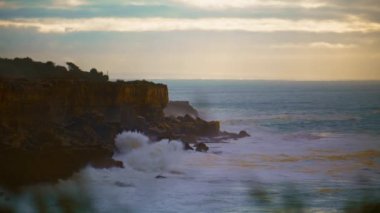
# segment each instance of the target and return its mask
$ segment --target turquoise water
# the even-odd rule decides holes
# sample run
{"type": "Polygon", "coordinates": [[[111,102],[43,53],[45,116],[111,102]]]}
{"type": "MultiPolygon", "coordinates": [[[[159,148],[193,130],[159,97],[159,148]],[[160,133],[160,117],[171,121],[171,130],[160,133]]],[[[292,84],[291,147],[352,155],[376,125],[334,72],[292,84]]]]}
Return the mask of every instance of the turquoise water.
{"type": "Polygon", "coordinates": [[[320,132],[343,133],[358,133],[380,135],[380,82],[303,82],[257,81],[185,80],[171,80],[163,82],[169,85],[170,100],[188,100],[207,117],[211,119],[239,121],[253,126],[267,128],[274,131],[285,132],[320,132]]]}

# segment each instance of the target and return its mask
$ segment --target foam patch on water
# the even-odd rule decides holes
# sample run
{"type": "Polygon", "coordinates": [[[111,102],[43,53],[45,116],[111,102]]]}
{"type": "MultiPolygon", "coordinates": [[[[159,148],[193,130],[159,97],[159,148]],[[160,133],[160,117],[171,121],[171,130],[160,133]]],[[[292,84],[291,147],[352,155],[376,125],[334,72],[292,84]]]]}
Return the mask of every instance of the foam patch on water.
{"type": "Polygon", "coordinates": [[[116,136],[115,142],[118,152],[114,157],[119,160],[123,161],[125,165],[129,166],[136,170],[150,172],[161,172],[169,170],[173,168],[175,164],[180,158],[183,153],[183,144],[178,141],[173,141],[163,140],[158,142],[150,143],[148,138],[144,135],[139,133],[133,132],[124,132],[116,136]]]}
{"type": "Polygon", "coordinates": [[[335,134],[328,132],[321,132],[317,133],[297,133],[289,134],[283,137],[284,140],[317,140],[325,138],[331,137],[335,134]]]}

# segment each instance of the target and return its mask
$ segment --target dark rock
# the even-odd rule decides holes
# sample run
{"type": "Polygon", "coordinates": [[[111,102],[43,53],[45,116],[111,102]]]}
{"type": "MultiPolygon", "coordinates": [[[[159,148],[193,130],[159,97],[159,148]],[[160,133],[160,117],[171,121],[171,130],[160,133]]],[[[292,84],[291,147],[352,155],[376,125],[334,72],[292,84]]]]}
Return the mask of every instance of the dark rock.
{"type": "Polygon", "coordinates": [[[171,116],[175,117],[189,115],[193,117],[198,117],[198,113],[196,109],[192,106],[190,104],[188,101],[170,101],[164,110],[164,111],[165,116],[171,116]]]}
{"type": "Polygon", "coordinates": [[[158,175],[154,178],[159,179],[163,179],[167,177],[160,175],[158,175]]]}
{"type": "Polygon", "coordinates": [[[250,137],[250,136],[247,132],[243,130],[244,131],[240,131],[238,135],[240,138],[246,137],[250,137]]]}
{"type": "MultiPolygon", "coordinates": [[[[177,117],[164,117],[164,109],[168,104],[168,89],[166,85],[143,81],[136,81],[128,82],[122,81],[112,82],[106,81],[109,77],[94,69],[87,73],[74,64],[70,63],[70,71],[51,62],[46,63],[36,62],[29,58],[9,60],[0,58],[0,184],[22,185],[48,181],[55,181],[60,178],[66,178],[90,163],[97,168],[123,167],[122,162],[113,160],[114,140],[117,133],[124,130],[141,132],[149,136],[152,141],[164,139],[183,141],[185,149],[194,149],[188,144],[195,144],[196,151],[207,152],[208,148],[206,144],[197,142],[222,142],[226,140],[249,136],[248,132],[242,131],[238,134],[225,132],[220,133],[220,123],[216,121],[207,121],[197,117],[198,113],[188,102],[171,103],[183,109],[184,113],[177,117]]],[[[158,174],[157,178],[163,178],[158,174]]]]}
{"type": "Polygon", "coordinates": [[[105,159],[100,159],[94,160],[91,162],[91,166],[98,169],[113,168],[124,168],[123,162],[115,160],[111,158],[107,158],[105,159]]]}
{"type": "Polygon", "coordinates": [[[154,126],[156,127],[152,127],[148,129],[148,134],[152,136],[157,136],[155,137],[159,140],[166,138],[165,136],[167,136],[166,132],[167,133],[164,129],[159,129],[161,128],[154,126]]]}
{"type": "Polygon", "coordinates": [[[199,143],[195,145],[196,151],[201,152],[207,152],[209,148],[205,143],[199,143]]]}
{"type": "Polygon", "coordinates": [[[180,140],[186,143],[191,144],[196,144],[197,142],[197,137],[194,135],[184,135],[180,137],[180,140]]]}
{"type": "Polygon", "coordinates": [[[142,131],[148,128],[148,124],[146,120],[143,116],[137,116],[136,119],[136,129],[142,131]]]}
{"type": "Polygon", "coordinates": [[[184,146],[184,148],[183,146],[184,150],[195,150],[189,145],[190,144],[186,142],[182,142],[184,146]]]}
{"type": "Polygon", "coordinates": [[[187,122],[193,123],[195,121],[194,118],[187,114],[182,118],[182,121],[187,122]]]}
{"type": "Polygon", "coordinates": [[[208,124],[206,126],[205,124],[203,131],[204,131],[204,135],[207,136],[214,136],[218,135],[218,134],[220,130],[220,122],[218,121],[211,121],[206,123],[208,124]]]}
{"type": "Polygon", "coordinates": [[[223,131],[224,132],[220,132],[217,137],[213,138],[216,139],[218,141],[230,140],[231,139],[237,140],[237,139],[245,137],[249,137],[250,135],[245,131],[240,131],[239,134],[235,133],[234,133],[223,131]]]}
{"type": "MultiPolygon", "coordinates": [[[[153,122],[163,118],[163,108],[168,104],[168,91],[166,85],[144,81],[122,82],[109,82],[103,74],[94,69],[90,72],[85,72],[71,64],[70,72],[61,67],[57,67],[52,63],[40,63],[27,58],[14,60],[0,59],[0,179],[0,185],[9,186],[19,186],[41,182],[53,182],[61,178],[67,178],[77,171],[90,163],[96,168],[122,167],[122,162],[112,160],[115,136],[122,130],[140,129],[146,132],[153,122]],[[129,126],[132,122],[136,126],[129,126]]],[[[161,135],[168,131],[164,131],[161,135]]]]}
{"type": "Polygon", "coordinates": [[[181,122],[177,123],[171,122],[169,121],[170,128],[172,129],[174,133],[188,136],[189,135],[193,135],[198,137],[203,136],[207,137],[211,137],[215,136],[219,134],[220,125],[218,121],[207,121],[203,120],[198,117],[195,119],[188,115],[186,115],[183,117],[180,116],[176,118],[181,122]]]}
{"type": "Polygon", "coordinates": [[[21,186],[44,182],[55,182],[61,179],[69,178],[73,173],[78,171],[84,167],[90,162],[97,159],[110,158],[112,157],[112,153],[96,147],[76,147],[75,149],[71,147],[66,148],[58,147],[48,149],[24,151],[19,149],[0,150],[0,166],[1,170],[0,181],[0,186],[12,189],[10,190],[16,189],[21,186]]]}

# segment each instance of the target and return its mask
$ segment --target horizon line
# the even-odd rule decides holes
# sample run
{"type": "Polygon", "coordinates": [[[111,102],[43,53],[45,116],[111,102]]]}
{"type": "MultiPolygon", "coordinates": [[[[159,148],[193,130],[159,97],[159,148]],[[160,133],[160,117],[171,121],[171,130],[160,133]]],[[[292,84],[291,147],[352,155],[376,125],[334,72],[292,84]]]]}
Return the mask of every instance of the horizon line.
{"type": "Polygon", "coordinates": [[[306,80],[285,79],[237,79],[229,78],[231,79],[225,78],[227,79],[199,78],[122,78],[110,78],[110,81],[123,80],[129,81],[130,80],[139,80],[156,81],[163,80],[184,81],[196,81],[194,80],[201,81],[267,81],[288,82],[380,82],[380,79],[343,79],[323,80],[310,80],[304,79],[306,80]]]}

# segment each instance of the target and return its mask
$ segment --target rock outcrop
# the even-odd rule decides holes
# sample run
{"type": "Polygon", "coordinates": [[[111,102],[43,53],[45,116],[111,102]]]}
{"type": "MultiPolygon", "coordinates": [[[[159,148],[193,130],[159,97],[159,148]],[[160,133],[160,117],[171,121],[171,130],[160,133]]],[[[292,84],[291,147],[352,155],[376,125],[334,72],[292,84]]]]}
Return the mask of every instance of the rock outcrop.
{"type": "Polygon", "coordinates": [[[111,167],[122,167],[121,162],[112,161],[115,135],[124,129],[131,129],[136,117],[142,116],[151,120],[163,117],[162,111],[168,101],[168,91],[165,85],[142,81],[118,83],[112,82],[65,80],[60,81],[0,80],[0,184],[15,186],[44,181],[50,181],[67,177],[87,164],[91,164],[98,168],[111,167]]]}
{"type": "Polygon", "coordinates": [[[207,152],[209,148],[205,143],[199,143],[195,145],[196,151],[201,152],[207,152]]]}
{"type": "Polygon", "coordinates": [[[189,115],[195,118],[195,117],[199,117],[199,114],[197,110],[191,105],[190,105],[189,101],[169,101],[169,102],[165,108],[164,107],[164,112],[165,116],[171,116],[175,117],[189,115]]]}
{"type": "Polygon", "coordinates": [[[123,167],[122,163],[112,160],[115,135],[124,129],[134,129],[134,125],[138,124],[138,118],[143,118],[148,122],[163,118],[163,108],[168,104],[168,90],[166,85],[143,81],[121,82],[107,82],[108,77],[94,69],[89,72],[82,71],[71,63],[70,70],[57,66],[52,63],[35,62],[28,58],[11,60],[0,58],[0,185],[15,186],[44,181],[51,181],[67,177],[87,164],[91,164],[96,168],[115,167],[123,167]]]}
{"type": "Polygon", "coordinates": [[[200,119],[188,102],[179,104],[187,106],[185,111],[193,114],[165,117],[164,110],[168,103],[168,89],[166,85],[143,81],[136,81],[126,82],[122,81],[110,82],[107,76],[95,69],[85,72],[73,63],[68,63],[69,69],[55,65],[51,62],[43,63],[25,59],[0,59],[0,185],[11,186],[17,186],[39,182],[56,180],[67,177],[84,166],[90,164],[97,168],[123,167],[122,162],[113,160],[114,139],[117,134],[124,130],[138,131],[144,133],[150,137],[151,141],[166,139],[183,141],[185,149],[193,149],[189,144],[195,144],[196,150],[205,152],[209,149],[203,142],[214,142],[247,136],[246,132],[237,133],[220,132],[220,123],[216,121],[207,121],[200,119]]]}
{"type": "Polygon", "coordinates": [[[97,145],[107,147],[112,151],[113,137],[122,127],[131,128],[138,116],[142,116],[148,120],[153,120],[163,117],[162,111],[168,101],[168,93],[166,85],[152,83],[144,81],[126,82],[122,83],[106,82],[72,81],[52,81],[2,80],[0,84],[0,132],[2,148],[19,148],[32,149],[34,144],[40,149],[44,143],[48,146],[57,145],[93,146],[97,145]]]}

